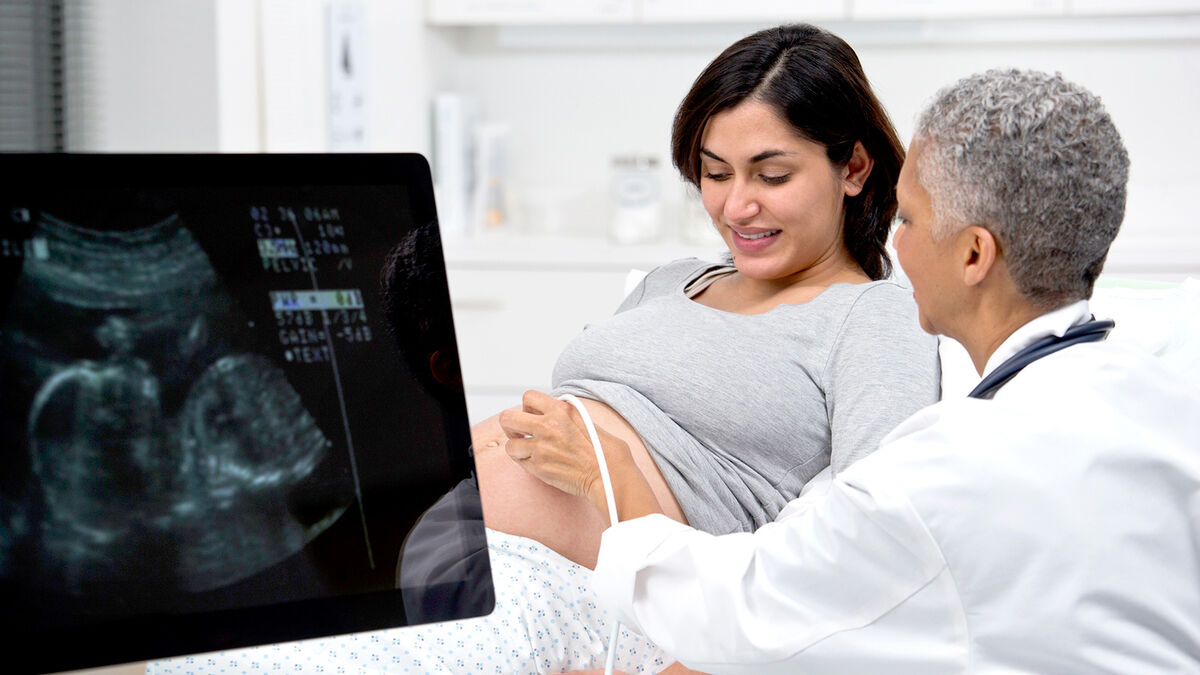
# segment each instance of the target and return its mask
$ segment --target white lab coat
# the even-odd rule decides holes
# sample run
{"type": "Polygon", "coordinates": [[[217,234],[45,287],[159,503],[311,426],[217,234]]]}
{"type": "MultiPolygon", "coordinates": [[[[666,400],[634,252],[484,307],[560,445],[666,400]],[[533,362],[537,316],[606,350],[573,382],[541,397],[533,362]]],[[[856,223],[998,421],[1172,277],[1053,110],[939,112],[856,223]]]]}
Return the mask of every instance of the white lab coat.
{"type": "MultiPolygon", "coordinates": [[[[794,500],[775,521],[754,533],[714,537],[656,515],[619,524],[605,532],[595,578],[601,603],[616,610],[622,623],[646,635],[691,668],[718,673],[1089,673],[1200,673],[1200,387],[1172,376],[1151,358],[1116,343],[1074,345],[1028,366],[990,400],[952,399],[918,412],[884,439],[879,450],[839,474],[827,486],[794,500]]],[[[1088,314],[1083,302],[1041,317],[1014,333],[989,361],[988,370],[1037,338],[1062,331],[1088,314]]]]}

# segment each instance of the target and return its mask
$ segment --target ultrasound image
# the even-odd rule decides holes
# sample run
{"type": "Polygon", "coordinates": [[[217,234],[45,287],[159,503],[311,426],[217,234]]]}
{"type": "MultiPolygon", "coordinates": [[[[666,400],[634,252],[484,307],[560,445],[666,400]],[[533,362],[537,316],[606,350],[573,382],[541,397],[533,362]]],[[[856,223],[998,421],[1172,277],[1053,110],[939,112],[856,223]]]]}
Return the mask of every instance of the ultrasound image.
{"type": "Polygon", "coordinates": [[[0,153],[6,181],[0,182],[0,617],[5,673],[65,671],[482,615],[494,604],[483,520],[466,504],[444,499],[447,492],[472,483],[474,464],[429,167],[419,155],[379,153],[317,155],[0,153]],[[470,558],[470,567],[444,568],[442,548],[470,558]],[[400,562],[418,578],[397,579],[400,562]]]}
{"type": "Polygon", "coordinates": [[[27,258],[18,277],[0,336],[9,359],[0,372],[7,399],[0,414],[6,448],[27,448],[24,465],[6,473],[0,512],[0,572],[19,566],[32,584],[81,597],[122,594],[133,604],[164,588],[196,592],[222,587],[250,576],[296,553],[337,519],[353,501],[353,492],[340,480],[315,480],[332,447],[281,369],[242,338],[254,327],[222,286],[208,258],[177,215],[150,227],[126,231],[95,231],[42,214],[30,237],[45,244],[45,255],[27,258]]]}

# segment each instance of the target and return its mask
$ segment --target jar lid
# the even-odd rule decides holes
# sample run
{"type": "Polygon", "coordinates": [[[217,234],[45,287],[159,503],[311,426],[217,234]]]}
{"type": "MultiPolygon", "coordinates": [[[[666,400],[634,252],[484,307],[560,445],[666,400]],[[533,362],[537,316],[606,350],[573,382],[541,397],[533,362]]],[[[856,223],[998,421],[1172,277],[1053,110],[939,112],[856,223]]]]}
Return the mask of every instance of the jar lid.
{"type": "Polygon", "coordinates": [[[614,155],[611,160],[613,167],[624,169],[654,169],[658,167],[659,161],[657,157],[652,155],[630,154],[624,154],[622,155],[614,155]]]}

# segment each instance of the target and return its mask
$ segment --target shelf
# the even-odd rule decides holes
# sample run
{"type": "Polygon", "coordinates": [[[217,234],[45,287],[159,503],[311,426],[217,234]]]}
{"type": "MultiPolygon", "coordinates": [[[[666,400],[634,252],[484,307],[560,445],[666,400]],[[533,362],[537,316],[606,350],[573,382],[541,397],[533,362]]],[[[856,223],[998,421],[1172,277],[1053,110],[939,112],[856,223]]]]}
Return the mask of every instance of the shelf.
{"type": "Polygon", "coordinates": [[[796,21],[845,20],[850,18],[850,7],[847,1],[813,0],[757,0],[751,3],[732,3],[727,0],[640,0],[639,20],[644,23],[749,22],[769,21],[774,22],[796,21]]]}
{"type": "Polygon", "coordinates": [[[1068,13],[1074,15],[1147,15],[1194,14],[1200,11],[1200,3],[1195,0],[1069,0],[1068,13]]]}
{"type": "Polygon", "coordinates": [[[669,240],[651,244],[623,245],[598,237],[560,235],[554,236],[535,236],[516,233],[483,233],[467,237],[449,237],[443,243],[447,267],[451,269],[500,270],[626,271],[633,269],[647,270],[670,261],[687,257],[716,260],[725,252],[725,247],[718,240],[712,244],[698,244],[669,240]]]}
{"type": "Polygon", "coordinates": [[[991,18],[998,17],[1049,17],[1066,15],[1066,0],[975,0],[969,3],[958,0],[855,0],[850,17],[854,20],[935,19],[991,18]]]}
{"type": "MultiPolygon", "coordinates": [[[[698,244],[669,240],[652,244],[622,245],[597,237],[575,236],[537,236],[514,233],[486,233],[470,237],[449,238],[443,243],[447,267],[452,270],[572,271],[589,272],[627,272],[632,269],[648,270],[676,259],[690,257],[718,261],[725,253],[725,248],[719,241],[709,244],[698,244]]],[[[1118,236],[1111,250],[1104,270],[1109,273],[1143,275],[1151,273],[1171,277],[1200,276],[1200,237],[1131,235],[1118,236]]]]}
{"type": "Polygon", "coordinates": [[[970,2],[958,0],[757,0],[751,3],[730,3],[725,0],[428,0],[426,16],[429,24],[435,26],[587,26],[598,25],[626,27],[640,25],[750,24],[805,21],[826,23],[894,21],[930,21],[976,19],[1047,19],[1077,17],[1158,17],[1200,13],[1200,3],[1196,0],[981,0],[970,2]]]}
{"type": "Polygon", "coordinates": [[[550,24],[573,23],[595,24],[628,23],[635,20],[635,0],[429,0],[427,7],[427,20],[431,25],[450,26],[461,25],[550,24]]]}

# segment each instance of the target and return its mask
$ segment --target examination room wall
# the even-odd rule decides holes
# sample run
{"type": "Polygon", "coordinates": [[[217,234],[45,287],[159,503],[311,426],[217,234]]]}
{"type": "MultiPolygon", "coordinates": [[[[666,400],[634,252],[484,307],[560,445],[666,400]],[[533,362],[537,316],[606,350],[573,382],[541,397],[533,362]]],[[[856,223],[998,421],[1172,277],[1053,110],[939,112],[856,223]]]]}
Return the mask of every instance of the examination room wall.
{"type": "MultiPolygon", "coordinates": [[[[92,85],[80,113],[87,120],[76,148],[115,151],[320,151],[329,149],[327,18],[332,7],[357,6],[363,11],[368,151],[431,151],[431,97],[444,91],[465,95],[477,103],[481,119],[504,127],[508,163],[501,180],[506,200],[505,234],[604,237],[613,219],[609,188],[615,156],[633,154],[657,157],[663,197],[662,240],[676,241],[682,223],[694,224],[698,214],[682,209],[685,191],[669,165],[668,138],[674,108],[699,70],[729,42],[766,23],[516,25],[483,21],[464,26],[429,25],[424,2],[380,0],[176,0],[168,4],[142,0],[80,0],[95,24],[87,37],[86,73],[92,85]]],[[[1200,3],[1174,2],[1170,13],[1077,18],[943,19],[826,22],[857,49],[868,75],[907,143],[917,109],[937,88],[967,74],[991,67],[1016,66],[1058,71],[1102,95],[1125,138],[1132,160],[1128,219],[1110,262],[1109,272],[1155,270],[1165,274],[1200,273],[1200,242],[1187,195],[1200,181],[1200,134],[1195,131],[1195,111],[1200,109],[1200,3]]]]}
{"type": "MultiPolygon", "coordinates": [[[[626,273],[686,255],[715,256],[721,247],[669,162],[670,122],[678,102],[702,67],[733,40],[767,24],[761,22],[701,20],[670,24],[578,22],[557,26],[485,18],[447,26],[427,21],[426,2],[380,0],[80,0],[95,21],[84,45],[89,76],[81,148],[111,151],[329,151],[328,17],[334,9],[357,7],[363,14],[367,150],[432,152],[432,101],[437,94],[456,93],[477,103],[480,120],[503,127],[507,166],[499,178],[505,200],[503,225],[447,235],[446,258],[471,417],[474,422],[516,401],[526,388],[547,388],[556,355],[584,324],[606,317],[619,303],[626,273]],[[662,198],[657,239],[639,244],[615,244],[612,239],[614,157],[631,154],[656,157],[662,198]]],[[[937,88],[980,69],[1015,66],[1058,71],[1101,94],[1124,136],[1132,161],[1127,218],[1105,270],[1109,275],[1176,282],[1200,274],[1200,238],[1189,197],[1200,183],[1200,136],[1195,129],[1195,111],[1200,109],[1200,1],[1132,2],[1143,14],[1052,18],[871,20],[822,23],[851,42],[906,143],[917,112],[937,88]]],[[[453,196],[438,194],[441,215],[451,213],[453,196]]]]}
{"type": "MultiPolygon", "coordinates": [[[[527,203],[533,216],[576,207],[565,220],[578,232],[603,232],[606,226],[604,204],[612,156],[629,153],[651,154],[663,161],[662,180],[668,205],[682,198],[683,189],[669,163],[670,121],[676,106],[699,70],[744,28],[700,26],[672,29],[695,36],[680,46],[678,34],[645,32],[635,41],[610,30],[594,29],[556,41],[544,39],[538,30],[465,32],[457,36],[454,66],[444,86],[478,96],[484,115],[510,125],[513,152],[510,178],[516,209],[527,203]]],[[[1192,195],[1200,183],[1200,138],[1194,117],[1200,105],[1200,34],[1172,37],[1089,38],[1080,32],[1064,31],[1061,39],[1032,39],[1037,22],[1012,22],[975,43],[970,34],[987,23],[960,21],[962,39],[925,41],[914,26],[895,26],[883,36],[850,24],[832,25],[855,46],[870,79],[907,144],[920,106],[939,88],[963,76],[992,67],[1019,67],[1057,71],[1101,95],[1124,137],[1132,159],[1127,220],[1109,263],[1109,272],[1138,272],[1153,267],[1167,273],[1200,273],[1200,232],[1195,228],[1192,195]]],[[[1174,20],[1194,24],[1197,16],[1174,20]]]]}

